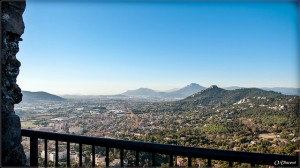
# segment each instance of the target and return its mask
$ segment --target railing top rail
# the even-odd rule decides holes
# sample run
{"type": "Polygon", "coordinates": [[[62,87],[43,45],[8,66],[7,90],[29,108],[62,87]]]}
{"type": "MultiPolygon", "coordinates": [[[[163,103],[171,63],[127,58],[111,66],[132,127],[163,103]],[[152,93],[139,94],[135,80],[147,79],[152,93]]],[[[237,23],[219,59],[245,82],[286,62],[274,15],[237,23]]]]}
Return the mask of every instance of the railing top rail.
{"type": "Polygon", "coordinates": [[[287,162],[296,161],[298,166],[298,156],[283,155],[275,154],[270,154],[247,152],[222,150],[216,149],[200,148],[180,146],[173,145],[152,143],[137,141],[118,140],[114,139],[95,137],[83,136],[71,134],[63,134],[50,132],[46,132],[33,130],[21,129],[22,136],[33,137],[42,139],[55,140],[66,142],[79,143],[98,146],[126,149],[130,150],[147,152],[151,152],[170,155],[170,154],[180,156],[187,156],[201,158],[208,158],[218,160],[230,161],[247,163],[251,163],[269,165],[274,165],[275,160],[282,161],[282,160],[287,162]]]}

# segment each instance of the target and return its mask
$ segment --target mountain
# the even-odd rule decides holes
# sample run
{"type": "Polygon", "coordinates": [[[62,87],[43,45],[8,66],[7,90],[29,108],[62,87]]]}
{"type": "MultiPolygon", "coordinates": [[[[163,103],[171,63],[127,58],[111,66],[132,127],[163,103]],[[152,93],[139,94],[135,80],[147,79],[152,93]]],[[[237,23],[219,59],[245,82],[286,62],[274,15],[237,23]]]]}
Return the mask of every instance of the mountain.
{"type": "Polygon", "coordinates": [[[26,91],[22,91],[23,96],[22,101],[23,102],[27,102],[44,101],[65,101],[65,99],[61,97],[45,92],[34,92],[26,91]]]}
{"type": "Polygon", "coordinates": [[[199,86],[201,85],[194,83],[192,83],[178,90],[171,92],[167,93],[170,95],[168,96],[172,96],[180,98],[185,98],[204,89],[206,88],[202,86],[199,86]]]}
{"type": "Polygon", "coordinates": [[[155,91],[151,89],[145,88],[138,88],[140,89],[133,90],[129,90],[121,94],[122,95],[136,97],[157,97],[161,98],[162,97],[166,94],[165,92],[161,92],[155,91]]]}
{"type": "Polygon", "coordinates": [[[134,97],[147,97],[158,98],[165,99],[163,98],[174,99],[181,99],[191,95],[204,89],[206,88],[195,83],[192,83],[180,89],[177,89],[173,91],[165,92],[156,91],[148,88],[141,88],[134,90],[129,90],[121,94],[122,95],[134,97]]]}
{"type": "Polygon", "coordinates": [[[271,90],[272,91],[279,92],[286,95],[296,95],[300,96],[300,88],[295,88],[279,87],[273,87],[271,88],[265,87],[261,89],[269,91],[271,90]]]}
{"type": "MultiPolygon", "coordinates": [[[[260,89],[268,91],[273,91],[281,93],[287,95],[295,95],[300,96],[300,88],[296,88],[280,87],[264,87],[260,88],[260,89]]],[[[244,88],[244,87],[235,86],[232,86],[228,87],[224,87],[224,89],[229,90],[234,90],[244,88]]]]}
{"type": "Polygon", "coordinates": [[[251,97],[262,97],[275,98],[283,96],[286,96],[279,93],[272,91],[266,91],[261,89],[255,88],[244,88],[233,90],[227,90],[220,88],[215,85],[212,85],[212,86],[199,92],[192,95],[182,100],[178,101],[179,105],[179,106],[187,108],[193,108],[198,106],[219,107],[226,104],[226,105],[235,103],[236,102],[244,98],[251,97]]]}

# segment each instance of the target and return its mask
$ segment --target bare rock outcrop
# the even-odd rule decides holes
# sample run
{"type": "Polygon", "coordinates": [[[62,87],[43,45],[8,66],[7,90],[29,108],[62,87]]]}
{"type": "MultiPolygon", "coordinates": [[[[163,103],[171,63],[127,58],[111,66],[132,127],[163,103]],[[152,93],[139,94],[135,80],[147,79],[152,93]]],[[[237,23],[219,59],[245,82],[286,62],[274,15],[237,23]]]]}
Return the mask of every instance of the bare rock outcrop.
{"type": "Polygon", "coordinates": [[[21,90],[17,84],[16,79],[19,73],[19,68],[21,64],[17,59],[16,55],[19,50],[19,41],[22,41],[21,36],[24,32],[25,27],[22,16],[26,5],[25,1],[19,1],[13,2],[9,1],[0,2],[1,4],[1,48],[1,101],[2,133],[1,131],[2,139],[2,166],[12,166],[16,167],[25,166],[26,161],[26,157],[24,153],[23,147],[21,144],[22,137],[21,136],[21,129],[20,118],[15,114],[14,109],[14,104],[19,103],[22,99],[22,95],[21,90]]]}

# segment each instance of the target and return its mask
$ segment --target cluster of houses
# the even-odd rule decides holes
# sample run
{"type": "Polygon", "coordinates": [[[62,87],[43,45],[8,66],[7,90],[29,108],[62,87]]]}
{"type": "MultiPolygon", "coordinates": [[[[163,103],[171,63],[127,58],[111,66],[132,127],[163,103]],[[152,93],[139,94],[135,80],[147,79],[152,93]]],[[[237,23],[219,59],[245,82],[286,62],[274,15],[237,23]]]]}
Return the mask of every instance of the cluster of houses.
{"type": "MultiPolygon", "coordinates": [[[[106,157],[99,154],[95,154],[95,166],[105,166],[106,164],[105,159],[106,157]]],[[[80,160],[80,157],[79,152],[75,151],[70,151],[70,161],[74,163],[79,164],[80,160]]],[[[55,162],[56,154],[56,152],[54,151],[51,151],[47,152],[47,160],[50,161],[55,162]]],[[[67,157],[67,150],[65,150],[58,153],[58,159],[61,161],[66,161],[67,157]]],[[[120,166],[121,164],[120,159],[115,159],[111,161],[110,162],[110,166],[120,166]]],[[[45,152],[43,149],[40,153],[41,158],[45,159],[45,152]]],[[[84,167],[86,164],[86,160],[85,156],[82,156],[82,163],[84,167]]],[[[129,163],[128,162],[127,160],[124,160],[124,164],[125,166],[129,163]]],[[[93,160],[92,153],[90,156],[90,160],[92,161],[93,160]]]]}

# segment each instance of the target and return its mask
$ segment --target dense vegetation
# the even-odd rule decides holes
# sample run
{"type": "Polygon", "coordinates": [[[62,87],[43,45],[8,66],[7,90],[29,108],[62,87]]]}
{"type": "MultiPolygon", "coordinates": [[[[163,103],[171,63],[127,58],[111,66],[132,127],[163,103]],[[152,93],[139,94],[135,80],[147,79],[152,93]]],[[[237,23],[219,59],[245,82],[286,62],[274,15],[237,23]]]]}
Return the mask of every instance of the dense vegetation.
{"type": "Polygon", "coordinates": [[[230,150],[237,150],[257,152],[285,154],[295,154],[294,149],[299,148],[299,97],[283,95],[279,93],[254,88],[250,89],[240,89],[229,91],[214,86],[209,88],[180,101],[163,103],[153,103],[152,106],[146,106],[141,105],[139,108],[140,113],[147,113],[151,112],[160,115],[172,116],[162,121],[160,129],[147,132],[145,136],[141,137],[126,138],[132,140],[139,140],[162,143],[171,144],[200,147],[215,148],[230,150]]]}

